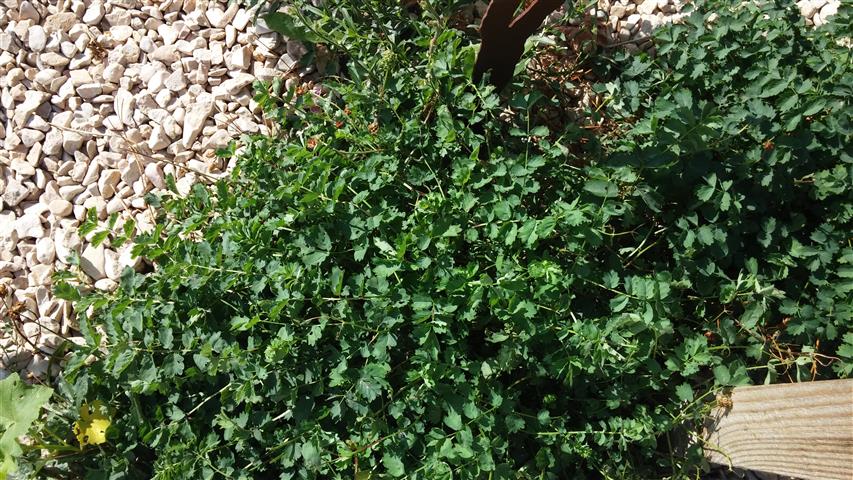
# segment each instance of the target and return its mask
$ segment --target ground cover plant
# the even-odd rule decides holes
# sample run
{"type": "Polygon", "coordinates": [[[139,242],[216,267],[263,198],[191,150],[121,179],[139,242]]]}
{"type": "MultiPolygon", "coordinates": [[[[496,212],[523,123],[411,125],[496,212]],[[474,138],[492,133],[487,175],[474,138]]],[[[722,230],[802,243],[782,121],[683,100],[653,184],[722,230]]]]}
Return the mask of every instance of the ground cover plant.
{"type": "MultiPolygon", "coordinates": [[[[31,433],[26,470],[60,478],[688,478],[701,473],[701,441],[690,437],[720,389],[740,384],[848,377],[853,367],[853,303],[851,87],[849,11],[838,12],[839,21],[814,31],[801,26],[794,2],[700,2],[687,22],[657,32],[657,58],[603,52],[588,59],[602,103],[587,114],[600,128],[541,120],[538,113],[566,100],[545,93],[522,70],[505,92],[470,82],[477,38],[457,24],[460,2],[421,1],[419,11],[372,0],[328,2],[271,16],[269,25],[311,44],[310,62],[337,53],[340,61],[327,62],[329,95],[318,97],[280,82],[259,86],[257,99],[280,125],[279,135],[247,137],[234,175],[210,188],[197,184],[188,197],[149,198],[162,214],[156,231],[135,238],[135,252],[157,264],[152,274],[125,271],[117,293],[82,295],[69,277],[56,290],[75,301],[88,346],[75,347],[48,410],[31,433]]],[[[104,233],[104,242],[124,236],[104,233]]]]}

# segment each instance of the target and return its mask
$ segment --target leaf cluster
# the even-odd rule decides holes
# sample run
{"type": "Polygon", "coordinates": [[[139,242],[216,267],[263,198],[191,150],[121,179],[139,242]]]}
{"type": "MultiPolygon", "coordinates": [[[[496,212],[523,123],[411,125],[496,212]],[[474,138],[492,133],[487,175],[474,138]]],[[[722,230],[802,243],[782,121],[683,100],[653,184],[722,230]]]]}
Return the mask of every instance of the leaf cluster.
{"type": "MultiPolygon", "coordinates": [[[[677,432],[697,426],[715,389],[738,384],[849,376],[853,364],[851,203],[850,52],[836,40],[851,33],[847,24],[814,31],[789,25],[796,6],[760,2],[735,8],[713,1],[699,3],[689,21],[658,33],[658,58],[621,56],[602,64],[600,91],[608,96],[606,115],[618,120],[618,130],[601,134],[570,124],[558,130],[537,123],[535,111],[560,103],[533,88],[524,74],[505,94],[469,81],[477,40],[452,26],[458,4],[422,1],[422,13],[370,0],[303,6],[275,19],[342,54],[341,75],[329,80],[330,95],[317,97],[272,85],[258,91],[260,102],[283,124],[279,137],[247,136],[235,174],[210,188],[197,184],[186,197],[163,200],[157,229],[135,239],[134,252],[155,262],[156,270],[146,276],[126,269],[116,293],[86,295],[76,305],[88,346],[77,349],[57,387],[71,416],[85,399],[103,399],[113,412],[104,445],[55,462],[86,478],[685,478],[701,469],[700,445],[682,442],[677,432]]],[[[44,420],[55,431],[68,419],[58,416],[44,420]]]]}

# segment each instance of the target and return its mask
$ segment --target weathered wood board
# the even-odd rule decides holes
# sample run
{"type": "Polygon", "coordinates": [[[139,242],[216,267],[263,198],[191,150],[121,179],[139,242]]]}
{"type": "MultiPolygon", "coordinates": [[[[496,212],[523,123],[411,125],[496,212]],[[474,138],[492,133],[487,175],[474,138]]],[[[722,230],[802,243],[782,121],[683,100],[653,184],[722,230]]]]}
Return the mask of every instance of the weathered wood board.
{"type": "Polygon", "coordinates": [[[738,387],[731,392],[731,404],[729,408],[717,407],[706,425],[706,455],[712,463],[806,479],[853,480],[853,379],[790,384],[738,387]]]}

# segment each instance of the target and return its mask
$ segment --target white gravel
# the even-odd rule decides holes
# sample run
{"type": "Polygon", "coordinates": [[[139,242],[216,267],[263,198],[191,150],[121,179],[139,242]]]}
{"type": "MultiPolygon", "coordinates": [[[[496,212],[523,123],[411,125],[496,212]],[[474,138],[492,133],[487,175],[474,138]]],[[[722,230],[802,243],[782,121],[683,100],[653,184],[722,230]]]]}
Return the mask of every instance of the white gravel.
{"type": "Polygon", "coordinates": [[[106,290],[114,288],[124,266],[139,266],[130,256],[129,247],[93,246],[76,232],[88,208],[96,209],[100,221],[117,212],[120,224],[133,217],[140,231],[153,228],[153,217],[143,198],[149,191],[165,188],[165,176],[173,174],[180,189],[186,192],[194,181],[220,176],[229,169],[213,153],[241,133],[266,132],[250,87],[255,79],[268,80],[283,73],[278,64],[297,60],[280,52],[302,52],[301,46],[252,23],[253,13],[233,3],[193,0],[0,0],[0,243],[0,290],[6,291],[0,311],[0,379],[9,371],[25,369],[31,378],[43,376],[60,337],[79,342],[69,303],[51,296],[52,273],[68,268],[68,257],[76,251],[88,284],[106,290]],[[23,304],[18,323],[10,320],[6,310],[16,304],[23,304]]]}

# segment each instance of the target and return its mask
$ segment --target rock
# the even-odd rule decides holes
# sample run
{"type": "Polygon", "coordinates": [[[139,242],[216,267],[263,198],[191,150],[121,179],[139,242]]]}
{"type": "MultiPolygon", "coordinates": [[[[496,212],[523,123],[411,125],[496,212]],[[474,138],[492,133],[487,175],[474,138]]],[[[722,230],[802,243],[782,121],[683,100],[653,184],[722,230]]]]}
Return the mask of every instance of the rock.
{"type": "Polygon", "coordinates": [[[44,28],[40,25],[33,25],[28,30],[28,45],[31,50],[35,52],[42,52],[45,48],[47,40],[47,36],[44,28]]]}
{"type": "Polygon", "coordinates": [[[17,219],[16,224],[16,228],[19,238],[25,239],[26,238],[36,238],[36,239],[44,237],[45,233],[44,229],[42,226],[41,219],[38,215],[32,214],[26,214],[17,219]]]}
{"type": "Polygon", "coordinates": [[[102,197],[106,199],[110,198],[115,194],[117,186],[121,179],[121,171],[114,169],[103,170],[98,181],[98,189],[102,197]]]}
{"type": "Polygon", "coordinates": [[[12,207],[16,206],[22,202],[29,194],[29,189],[25,186],[13,178],[9,178],[7,182],[5,190],[2,197],[3,201],[8,205],[12,207]]]}
{"type": "Polygon", "coordinates": [[[126,185],[130,185],[138,179],[142,175],[142,171],[139,162],[134,159],[129,158],[124,164],[120,166],[121,178],[126,185]]]}
{"type": "Polygon", "coordinates": [[[214,106],[214,99],[208,94],[202,92],[188,108],[185,115],[183,123],[183,133],[182,140],[184,147],[189,148],[201,132],[208,117],[212,114],[214,106]]]}
{"type": "Polygon", "coordinates": [[[85,187],[78,185],[68,185],[60,187],[59,192],[60,196],[65,200],[72,201],[76,196],[85,191],[85,187]]]}
{"type": "Polygon", "coordinates": [[[96,247],[88,245],[83,251],[80,257],[80,266],[84,273],[94,280],[96,281],[106,277],[105,266],[105,256],[104,251],[105,249],[103,245],[96,247]]]}
{"type": "Polygon", "coordinates": [[[57,259],[63,263],[68,263],[67,260],[73,253],[80,253],[81,251],[82,243],[80,237],[74,229],[58,229],[54,236],[54,243],[57,259]]]}
{"type": "Polygon", "coordinates": [[[178,92],[186,88],[187,84],[186,79],[183,73],[179,70],[176,70],[168,76],[164,82],[164,86],[170,90],[174,92],[178,92]]]}
{"type": "Polygon", "coordinates": [[[244,31],[248,25],[251,21],[252,17],[252,13],[242,8],[239,8],[236,13],[233,19],[232,25],[239,31],[244,31]]]}
{"type": "Polygon", "coordinates": [[[34,167],[26,161],[17,158],[11,161],[11,169],[23,177],[29,177],[35,175],[36,171],[34,167]]]}
{"type": "Polygon", "coordinates": [[[163,40],[164,45],[168,46],[174,44],[178,37],[178,33],[173,25],[163,24],[157,27],[157,31],[160,35],[163,40]]]}
{"type": "Polygon", "coordinates": [[[118,83],[122,76],[125,70],[125,67],[117,63],[113,63],[106,66],[103,71],[102,76],[105,81],[112,83],[118,83]]]}
{"type": "Polygon", "coordinates": [[[72,154],[80,149],[84,140],[83,136],[79,133],[72,131],[67,130],[62,132],[62,147],[66,153],[72,154]]]}
{"type": "Polygon", "coordinates": [[[72,211],[72,204],[68,201],[60,198],[53,200],[49,203],[49,208],[52,214],[57,217],[64,217],[69,215],[72,211]]]}
{"type": "Polygon", "coordinates": [[[155,60],[168,64],[174,63],[180,59],[180,55],[174,45],[164,45],[157,48],[152,52],[148,54],[148,59],[155,60]]]}
{"type": "Polygon", "coordinates": [[[30,273],[28,278],[30,286],[50,285],[52,282],[52,276],[54,272],[54,267],[51,265],[42,264],[40,265],[35,265],[30,268],[30,273]]]}
{"type": "Polygon", "coordinates": [[[74,13],[68,12],[64,12],[51,15],[47,17],[43,24],[47,33],[62,32],[67,33],[77,21],[77,17],[74,13]]]}
{"type": "Polygon", "coordinates": [[[637,12],[644,15],[650,15],[654,13],[658,6],[657,4],[657,0],[646,0],[637,7],[637,12]]]}
{"type": "Polygon", "coordinates": [[[249,74],[243,73],[238,73],[233,78],[226,80],[213,89],[213,96],[217,99],[223,99],[230,98],[236,95],[244,88],[249,85],[254,81],[255,77],[249,74]]]}
{"type": "Polygon", "coordinates": [[[42,147],[43,152],[47,155],[57,155],[61,153],[62,145],[62,134],[60,130],[53,127],[46,135],[42,147]]]}
{"type": "Polygon", "coordinates": [[[41,18],[38,12],[35,8],[31,2],[25,0],[21,2],[18,8],[18,21],[31,20],[35,23],[39,22],[41,18]]]}
{"type": "Polygon", "coordinates": [[[33,90],[28,90],[24,92],[25,100],[15,108],[14,120],[18,127],[23,127],[30,116],[34,113],[50,98],[50,94],[33,90]]]}
{"type": "Polygon", "coordinates": [[[0,260],[6,261],[10,261],[14,258],[14,253],[17,249],[17,245],[19,239],[16,227],[16,218],[14,212],[9,212],[9,213],[0,218],[0,260]]]}
{"type": "Polygon", "coordinates": [[[162,150],[169,146],[171,144],[171,140],[164,130],[161,125],[155,125],[152,130],[151,135],[149,139],[147,144],[150,149],[155,152],[162,150]]]}
{"type": "Polygon", "coordinates": [[[104,251],[105,263],[105,272],[108,278],[114,280],[119,280],[123,267],[121,264],[119,253],[112,250],[107,249],[104,251]]]}
{"type": "Polygon", "coordinates": [[[49,237],[45,237],[39,239],[36,243],[36,257],[41,264],[52,264],[56,256],[56,252],[53,240],[49,237]]]}
{"type": "Polygon", "coordinates": [[[830,1],[820,9],[820,17],[824,22],[829,21],[829,18],[837,13],[839,8],[840,2],[836,1],[830,1]]]}
{"type": "Polygon", "coordinates": [[[116,93],[114,99],[114,109],[120,121],[125,125],[133,125],[133,111],[136,101],[132,93],[124,88],[120,88],[116,93]]]}
{"type": "Polygon", "coordinates": [[[84,99],[89,100],[101,94],[103,90],[102,84],[98,83],[89,83],[81,85],[77,88],[77,92],[80,97],[84,99]]]}
{"type": "Polygon", "coordinates": [[[248,70],[251,64],[252,56],[251,48],[247,46],[236,46],[231,50],[231,54],[226,63],[227,67],[232,70],[248,70]]]}
{"type": "MultiPolygon", "coordinates": [[[[23,129],[18,132],[19,136],[23,145],[27,147],[32,147],[36,143],[41,141],[46,136],[43,132],[35,130],[29,129],[23,129]]],[[[32,175],[34,172],[29,174],[32,175]]]]}
{"type": "Polygon", "coordinates": [[[85,23],[89,25],[97,25],[103,18],[105,14],[105,10],[104,5],[100,1],[96,1],[91,4],[84,14],[82,20],[85,23]]]}
{"type": "Polygon", "coordinates": [[[109,31],[112,38],[117,42],[122,43],[126,41],[133,36],[134,30],[131,26],[127,25],[112,26],[109,31]]]}
{"type": "Polygon", "coordinates": [[[48,370],[50,367],[50,362],[45,356],[36,354],[38,355],[33,355],[32,359],[28,365],[27,365],[26,369],[32,377],[39,378],[43,378],[47,376],[48,370]]]}
{"type": "Polygon", "coordinates": [[[150,163],[145,167],[144,172],[146,177],[156,188],[161,189],[166,189],[165,177],[161,167],[155,163],[150,163]]]}
{"type": "Polygon", "coordinates": [[[94,282],[94,286],[97,290],[109,292],[114,291],[118,287],[118,283],[110,279],[106,278],[94,282]]]}

